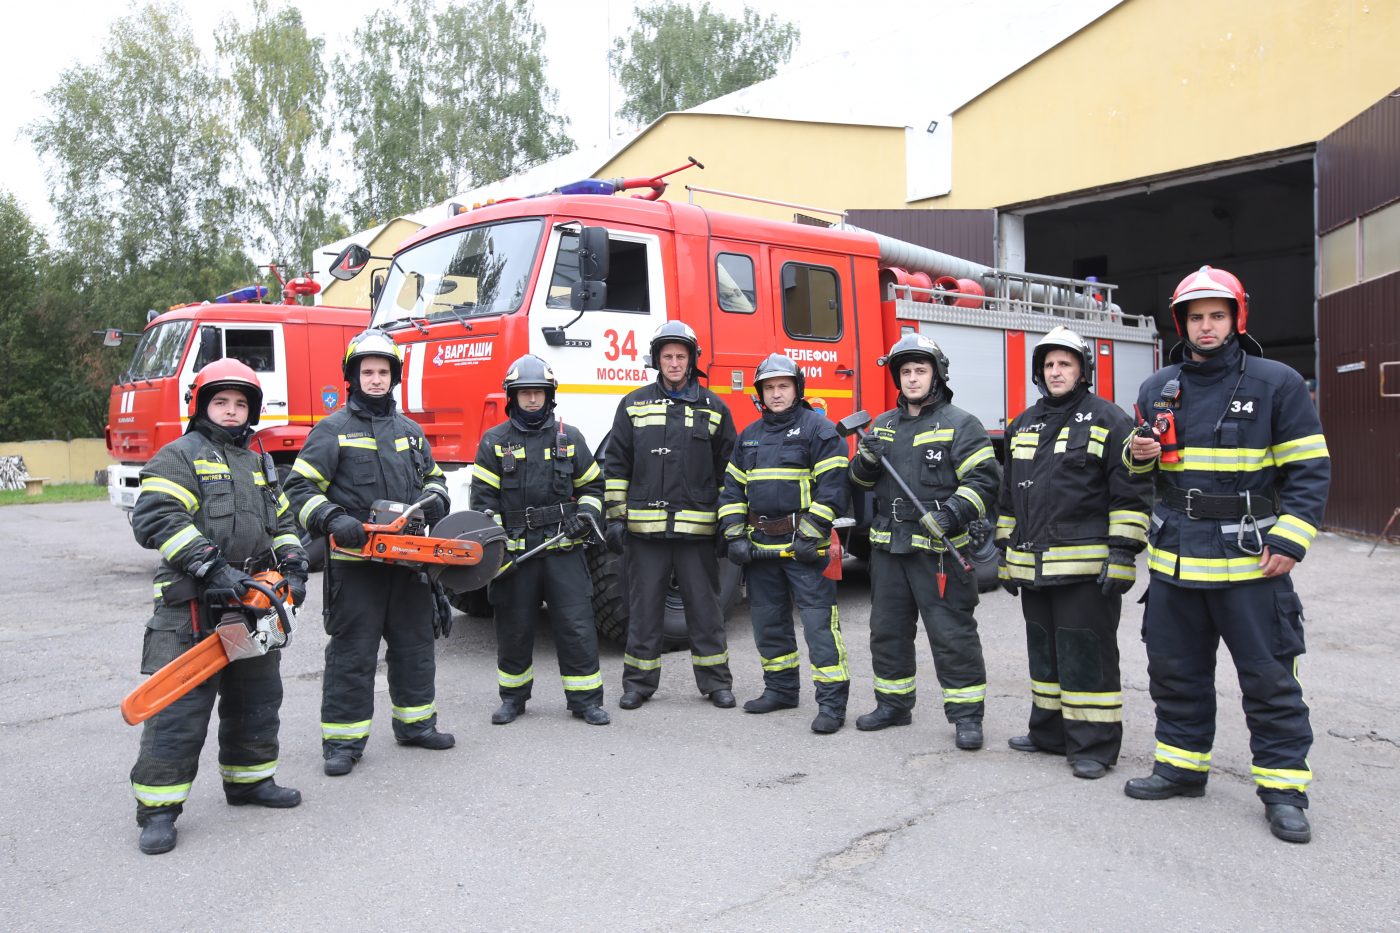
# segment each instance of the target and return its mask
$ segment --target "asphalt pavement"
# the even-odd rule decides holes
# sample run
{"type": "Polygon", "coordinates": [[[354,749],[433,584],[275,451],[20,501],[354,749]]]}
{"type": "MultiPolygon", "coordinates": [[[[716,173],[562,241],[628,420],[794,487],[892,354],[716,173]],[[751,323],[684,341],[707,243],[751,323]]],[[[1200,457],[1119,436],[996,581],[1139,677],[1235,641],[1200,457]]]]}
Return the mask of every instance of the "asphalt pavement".
{"type": "MultiPolygon", "coordinates": [[[[874,706],[868,646],[869,581],[849,562],[840,611],[854,680],[847,726],[834,736],[813,735],[810,683],[799,709],[760,716],[713,708],[696,691],[686,652],[666,654],[658,696],[637,711],[620,711],[621,648],[605,645],[602,661],[612,726],[592,728],[566,714],[547,624],[537,629],[535,695],[524,717],[505,728],[488,723],[497,702],[492,623],[459,615],[451,638],[437,644],[440,727],[457,735],[457,748],[439,753],[394,745],[381,663],[372,736],[364,760],[348,778],[321,773],[319,706],[323,636],[317,578],[283,665],[281,783],[300,788],[306,801],[289,812],[229,807],[223,802],[212,735],[171,854],[141,855],[128,779],[139,736],[118,714],[120,699],[139,682],[139,653],[157,555],[135,545],[124,516],[100,502],[0,508],[6,563],[0,613],[0,740],[5,762],[0,811],[0,917],[6,930],[289,930],[324,929],[575,930],[1380,930],[1400,927],[1400,549],[1324,533],[1294,577],[1305,608],[1308,648],[1300,669],[1314,728],[1313,843],[1291,846],[1270,836],[1254,791],[1237,681],[1222,649],[1214,769],[1206,797],[1144,803],[1123,796],[1123,780],[1150,771],[1154,728],[1140,634],[1142,569],[1120,627],[1126,707],[1125,755],[1103,781],[1075,780],[1061,758],[1010,751],[1005,739],[1024,732],[1030,700],[1019,603],[1001,592],[985,594],[978,615],[990,675],[985,750],[958,752],[941,710],[926,641],[920,644],[922,699],[911,726],[861,734],[853,719],[874,706]]],[[[741,701],[761,691],[761,672],[744,606],[728,622],[736,692],[741,701]]]]}

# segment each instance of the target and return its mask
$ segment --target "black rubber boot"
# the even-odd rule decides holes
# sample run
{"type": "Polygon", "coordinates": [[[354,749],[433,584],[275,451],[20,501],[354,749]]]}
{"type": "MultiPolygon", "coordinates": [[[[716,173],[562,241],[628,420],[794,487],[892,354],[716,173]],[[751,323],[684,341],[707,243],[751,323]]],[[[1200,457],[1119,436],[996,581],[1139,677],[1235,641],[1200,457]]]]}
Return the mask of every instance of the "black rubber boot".
{"type": "Polygon", "coordinates": [[[156,814],[149,817],[141,830],[138,846],[142,852],[149,855],[163,854],[176,848],[177,832],[175,825],[176,814],[156,814]]]}
{"type": "Polygon", "coordinates": [[[893,726],[900,726],[912,724],[912,714],[910,710],[898,708],[887,704],[879,704],[874,711],[858,717],[856,725],[860,731],[877,731],[893,726]]]}
{"type": "Polygon", "coordinates": [[[955,744],[958,749],[965,750],[977,750],[983,748],[984,740],[982,722],[977,720],[963,720],[955,723],[955,744]]]}
{"type": "Polygon", "coordinates": [[[359,759],[348,752],[339,752],[326,758],[324,764],[324,773],[329,776],[341,776],[349,774],[359,759]]]}
{"type": "Polygon", "coordinates": [[[758,697],[745,702],[743,707],[746,712],[759,714],[763,714],[785,709],[792,709],[798,707],[796,702],[784,700],[772,693],[766,691],[758,697]]]}
{"type": "Polygon", "coordinates": [[[254,805],[272,808],[294,808],[302,802],[302,796],[298,790],[278,785],[270,778],[255,785],[246,793],[231,793],[226,786],[226,801],[233,806],[254,805]]]}
{"type": "Polygon", "coordinates": [[[844,711],[840,711],[827,707],[820,707],[818,714],[811,723],[811,728],[814,733],[823,734],[831,734],[837,732],[844,724],[844,711]]]}
{"type": "Polygon", "coordinates": [[[400,745],[419,747],[432,750],[446,750],[455,746],[455,737],[449,733],[439,732],[435,727],[430,731],[408,739],[397,739],[400,745]]]}
{"type": "Polygon", "coordinates": [[[1173,781],[1156,773],[1146,777],[1129,779],[1126,783],[1124,790],[1126,795],[1135,799],[1152,800],[1162,800],[1177,796],[1190,797],[1202,797],[1205,792],[1205,784],[1186,784],[1173,781]]]}
{"type": "Polygon", "coordinates": [[[610,724],[610,716],[600,705],[592,705],[583,708],[573,710],[572,715],[576,718],[583,719],[587,724],[600,726],[610,724]]]}
{"type": "Polygon", "coordinates": [[[725,709],[736,707],[736,700],[732,691],[728,689],[721,688],[713,691],[709,694],[709,699],[715,707],[725,709]]]}
{"type": "Polygon", "coordinates": [[[633,710],[638,708],[644,704],[650,698],[636,691],[627,691],[621,697],[619,703],[620,708],[626,710],[633,710]]]}
{"type": "Polygon", "coordinates": [[[491,716],[492,724],[502,725],[511,723],[525,712],[525,701],[513,699],[503,699],[500,706],[491,716]]]}
{"type": "Polygon", "coordinates": [[[1311,838],[1311,830],[1306,811],[1297,806],[1285,804],[1265,804],[1265,815],[1273,835],[1281,840],[1296,843],[1309,843],[1311,838]]]}
{"type": "Polygon", "coordinates": [[[1073,775],[1078,778],[1094,780],[1104,777],[1108,770],[1108,766],[1098,761],[1090,759],[1077,759],[1071,762],[1071,767],[1073,775]]]}

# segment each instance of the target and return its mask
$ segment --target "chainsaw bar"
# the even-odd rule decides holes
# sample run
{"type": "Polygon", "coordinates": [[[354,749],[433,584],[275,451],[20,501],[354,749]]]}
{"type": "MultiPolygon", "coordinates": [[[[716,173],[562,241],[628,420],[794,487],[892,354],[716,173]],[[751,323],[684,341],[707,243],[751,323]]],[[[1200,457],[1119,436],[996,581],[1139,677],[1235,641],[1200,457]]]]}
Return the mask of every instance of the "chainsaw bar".
{"type": "Polygon", "coordinates": [[[507,536],[504,530],[489,516],[481,512],[466,510],[448,514],[432,528],[433,537],[471,542],[480,546],[482,553],[480,561],[469,565],[439,564],[427,568],[430,578],[452,592],[466,592],[484,587],[495,577],[504,557],[507,536]]]}

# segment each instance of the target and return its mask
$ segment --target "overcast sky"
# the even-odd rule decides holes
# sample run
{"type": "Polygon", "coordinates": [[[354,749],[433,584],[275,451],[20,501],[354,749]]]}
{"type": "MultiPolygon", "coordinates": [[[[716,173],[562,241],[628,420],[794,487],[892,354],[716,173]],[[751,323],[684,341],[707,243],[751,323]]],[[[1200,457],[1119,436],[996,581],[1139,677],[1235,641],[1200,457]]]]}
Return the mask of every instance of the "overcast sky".
{"type": "MultiPolygon", "coordinates": [[[[99,0],[42,0],[8,7],[4,23],[12,39],[0,61],[0,87],[5,87],[5,102],[0,114],[0,149],[4,173],[0,185],[14,193],[38,223],[50,228],[53,217],[44,176],[24,128],[45,114],[44,92],[55,84],[64,69],[76,63],[95,63],[113,20],[133,9],[132,5],[99,0]]],[[[545,27],[549,80],[559,94],[560,111],[571,120],[569,134],[581,145],[595,144],[620,127],[610,117],[622,104],[607,72],[607,53],[612,37],[627,32],[637,0],[534,0],[535,18],[545,27]]],[[[863,0],[858,4],[840,0],[749,0],[748,4],[764,15],[771,13],[799,22],[803,35],[792,64],[801,64],[904,32],[916,17],[927,24],[938,0],[863,0]]],[[[383,3],[362,0],[296,0],[311,33],[323,35],[333,52],[347,48],[355,28],[383,3]]],[[[197,40],[211,57],[215,27],[230,15],[246,22],[251,4],[234,0],[186,0],[181,4],[197,40]]],[[[737,16],[745,6],[743,0],[711,0],[712,8],[737,16]]],[[[932,46],[948,39],[929,36],[932,46]]],[[[271,0],[275,9],[283,0],[271,0]]]]}

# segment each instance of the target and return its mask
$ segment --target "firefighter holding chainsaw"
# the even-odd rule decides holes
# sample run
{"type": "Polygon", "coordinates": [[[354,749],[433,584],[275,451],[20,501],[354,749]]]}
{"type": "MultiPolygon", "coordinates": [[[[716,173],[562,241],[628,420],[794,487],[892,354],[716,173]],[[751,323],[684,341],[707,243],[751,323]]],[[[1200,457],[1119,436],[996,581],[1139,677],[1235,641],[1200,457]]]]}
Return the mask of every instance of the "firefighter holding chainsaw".
{"type": "Polygon", "coordinates": [[[966,750],[982,748],[987,675],[974,613],[979,598],[974,574],[961,571],[943,543],[920,524],[922,505],[955,548],[969,544],[967,526],[994,505],[1001,474],[990,439],[978,418],[953,405],[948,379],[948,360],[937,343],[925,335],[910,333],[895,342],[884,362],[899,393],[897,408],[877,416],[850,463],[849,479],[862,490],[873,490],[870,635],[877,707],[857,720],[857,729],[872,731],[911,723],[916,697],[915,639],[918,617],[922,617],[931,647],[947,720],[955,725],[955,747],[966,750]],[[887,471],[899,474],[918,497],[918,505],[910,501],[887,471]]]}
{"type": "MultiPolygon", "coordinates": [[[[307,564],[288,502],[266,470],[266,458],[248,449],[248,442],[259,419],[263,394],[255,372],[239,361],[225,358],[206,365],[195,378],[187,433],[159,450],[141,473],[141,492],[131,516],[137,542],[160,552],[162,560],[154,579],[154,612],[146,626],[141,671],[150,675],[210,635],[223,616],[214,604],[225,597],[240,600],[249,593],[252,574],[278,570],[289,582],[294,603],[299,606],[306,594],[307,564]]],[[[219,699],[219,767],[228,803],[289,809],[302,802],[298,790],[277,785],[279,711],[283,696],[277,650],[228,665],[144,722],[138,759],[131,773],[142,852],[154,855],[172,850],[177,842],[175,823],[190,793],[215,700],[219,699]]]]}
{"type": "Polygon", "coordinates": [[[745,711],[759,714],[797,707],[799,694],[799,658],[791,612],[795,602],[806,637],[818,711],[810,729],[822,735],[836,732],[844,723],[849,687],[849,671],[836,602],[836,582],[824,576],[833,521],[849,509],[849,492],[845,477],[848,450],[833,424],[806,403],[804,375],[789,357],[775,353],[758,365],[753,383],[762,417],[740,433],[726,476],[718,514],[730,561],[746,566],[755,641],[763,668],[764,692],[743,704],[745,711]]]}
{"type": "Polygon", "coordinates": [[[735,707],[723,615],[719,602],[717,501],[736,436],[731,411],[717,395],[698,383],[700,348],[694,329],[681,321],[668,321],[655,329],[647,364],[658,370],[658,379],[627,394],[618,405],[605,458],[608,546],[618,553],[627,552],[631,587],[621,709],[637,709],[650,698],[659,685],[666,592],[673,574],[683,599],[694,674],[698,688],[717,708],[735,707]]]}
{"type": "Polygon", "coordinates": [[[1157,714],[1155,762],[1152,775],[1127,781],[1126,795],[1145,800],[1202,796],[1210,772],[1216,713],[1215,668],[1218,645],[1223,639],[1236,667],[1251,739],[1252,773],[1272,834],[1286,842],[1307,843],[1312,835],[1306,811],[1312,774],[1307,761],[1313,735],[1298,676],[1298,656],[1304,653],[1303,612],[1289,573],[1306,555],[1321,523],[1330,481],[1330,459],[1319,419],[1302,376],[1288,366],[1262,358],[1260,345],[1247,333],[1248,297],[1236,276],[1206,265],[1181,281],[1172,297],[1171,308],[1181,342],[1171,351],[1174,362],[1146,379],[1139,392],[1138,408],[1157,430],[1134,438],[1123,459],[1130,470],[1155,476],[1157,497],[1148,537],[1149,586],[1143,620],[1150,688],[1157,714]]]}
{"type": "Polygon", "coordinates": [[[556,377],[546,361],[528,354],[512,363],[503,382],[509,419],[484,433],[475,458],[471,491],[473,508],[491,513],[507,532],[506,563],[489,588],[496,628],[500,706],[490,718],[498,726],[511,723],[523,713],[532,692],[535,615],[542,599],[547,603],[554,632],[559,668],[569,711],[590,725],[607,725],[610,720],[603,706],[603,684],[591,601],[592,585],[583,549],[595,527],[601,528],[603,476],[580,430],[555,417],[556,377]]]}
{"type": "Polygon", "coordinates": [[[376,500],[422,504],[422,516],[430,527],[449,511],[449,499],[441,471],[419,426],[397,410],[392,390],[402,379],[402,351],[387,332],[371,327],[350,340],[342,367],[349,391],[347,403],[313,427],[287,481],[287,492],[300,523],[313,535],[330,535],[339,549],[329,552],[325,577],[326,644],[321,727],[325,774],[347,775],[362,756],[370,732],[374,701],[374,679],[380,642],[384,640],[394,736],[399,744],[441,750],[454,746],[454,736],[438,731],[435,704],[435,601],[432,588],[417,568],[371,561],[354,553],[369,540],[364,525],[376,500]]]}
{"type": "Polygon", "coordinates": [[[1005,553],[998,572],[1005,590],[1020,597],[1025,621],[1032,699],[1028,733],[1008,740],[1013,750],[1064,755],[1077,778],[1100,779],[1118,760],[1122,737],[1122,695],[1117,634],[1122,598],[1135,584],[1135,556],[1145,547],[1151,484],[1124,466],[1120,455],[1134,432],[1133,421],[1117,405],[1092,393],[1095,356],[1078,335],[1061,325],[1039,340],[1032,354],[1032,379],[1043,397],[1007,425],[1008,455],[1000,496],[995,540],[1005,553]]]}

